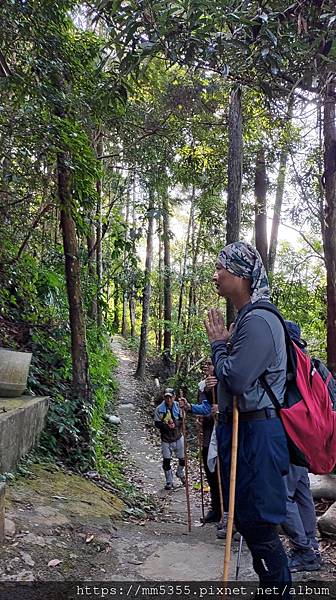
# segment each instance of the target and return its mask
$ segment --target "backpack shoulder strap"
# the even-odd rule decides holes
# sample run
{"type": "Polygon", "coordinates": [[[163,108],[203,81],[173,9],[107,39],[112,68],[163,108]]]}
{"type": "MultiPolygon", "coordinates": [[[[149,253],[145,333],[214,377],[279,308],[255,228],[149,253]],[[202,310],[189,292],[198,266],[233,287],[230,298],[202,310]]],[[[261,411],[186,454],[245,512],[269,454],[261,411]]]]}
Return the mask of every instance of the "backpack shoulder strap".
{"type": "MultiPolygon", "coordinates": [[[[266,310],[276,315],[281,323],[284,331],[287,356],[287,374],[286,376],[287,380],[293,379],[296,371],[296,357],[294,348],[284,320],[280,312],[272,303],[265,301],[258,301],[258,302],[249,306],[243,316],[257,309],[266,310]]],[[[261,384],[267,393],[277,411],[280,411],[281,406],[271,387],[267,381],[264,373],[258,378],[261,384]]]]}

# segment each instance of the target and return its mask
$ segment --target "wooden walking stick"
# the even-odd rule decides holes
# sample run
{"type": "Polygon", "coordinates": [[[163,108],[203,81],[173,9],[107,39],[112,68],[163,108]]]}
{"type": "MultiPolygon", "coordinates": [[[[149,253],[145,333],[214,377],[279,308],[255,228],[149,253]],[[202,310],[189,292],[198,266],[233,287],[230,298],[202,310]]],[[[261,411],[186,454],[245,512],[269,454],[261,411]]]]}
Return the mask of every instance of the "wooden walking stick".
{"type": "Polygon", "coordinates": [[[202,519],[202,523],[204,524],[205,513],[204,502],[204,491],[203,487],[204,483],[203,475],[202,454],[202,443],[203,439],[202,430],[202,425],[201,421],[197,419],[198,440],[199,454],[199,463],[200,477],[201,493],[201,497],[202,519]]]}
{"type": "Polygon", "coordinates": [[[238,426],[239,422],[238,401],[236,396],[233,397],[233,416],[232,439],[231,461],[230,476],[229,505],[227,524],[226,544],[225,545],[224,564],[223,581],[228,582],[232,537],[235,502],[236,474],[237,470],[237,460],[238,438],[238,426]]]}
{"type": "MultiPolygon", "coordinates": [[[[217,476],[219,492],[220,503],[221,517],[221,522],[223,522],[224,516],[224,509],[223,492],[221,480],[220,461],[219,451],[217,437],[216,435],[217,447],[217,465],[216,463],[217,476]]],[[[212,396],[213,404],[216,404],[215,388],[212,388],[212,396]]],[[[215,424],[217,427],[217,414],[215,417],[215,424]]]]}
{"type": "MultiPolygon", "coordinates": [[[[185,471],[185,483],[186,499],[187,505],[188,527],[188,531],[191,532],[191,511],[190,506],[189,483],[188,459],[188,446],[186,430],[186,425],[185,410],[186,409],[182,408],[182,428],[184,440],[184,449],[185,471]]],[[[180,398],[182,398],[182,390],[180,390],[180,398]]]]}

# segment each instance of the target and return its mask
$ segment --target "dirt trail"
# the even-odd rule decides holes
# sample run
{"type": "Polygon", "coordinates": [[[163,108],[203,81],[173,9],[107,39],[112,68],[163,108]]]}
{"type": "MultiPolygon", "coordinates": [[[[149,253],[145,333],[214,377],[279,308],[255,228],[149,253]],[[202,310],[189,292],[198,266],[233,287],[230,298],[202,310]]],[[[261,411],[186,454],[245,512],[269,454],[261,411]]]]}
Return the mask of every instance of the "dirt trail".
{"type": "MultiPolygon", "coordinates": [[[[142,403],[141,387],[133,375],[136,365],[133,355],[126,349],[122,338],[114,336],[112,347],[119,360],[117,375],[119,383],[119,409],[118,413],[122,420],[121,427],[121,440],[136,469],[136,480],[140,483],[144,491],[157,497],[160,505],[163,509],[158,522],[148,521],[142,529],[138,530],[136,538],[138,543],[144,536],[153,538],[146,550],[143,563],[135,571],[138,576],[148,579],[187,580],[217,580],[222,578],[224,543],[216,538],[216,525],[210,524],[200,528],[200,492],[191,493],[192,531],[188,533],[187,528],[186,501],[184,488],[175,479],[173,492],[164,492],[164,477],[161,465],[161,457],[158,435],[156,444],[149,435],[145,408],[142,403]]],[[[248,553],[244,549],[241,562],[241,577],[246,580],[254,577],[248,553]]],[[[238,544],[234,541],[232,568],[235,569],[237,548],[238,544]]]]}

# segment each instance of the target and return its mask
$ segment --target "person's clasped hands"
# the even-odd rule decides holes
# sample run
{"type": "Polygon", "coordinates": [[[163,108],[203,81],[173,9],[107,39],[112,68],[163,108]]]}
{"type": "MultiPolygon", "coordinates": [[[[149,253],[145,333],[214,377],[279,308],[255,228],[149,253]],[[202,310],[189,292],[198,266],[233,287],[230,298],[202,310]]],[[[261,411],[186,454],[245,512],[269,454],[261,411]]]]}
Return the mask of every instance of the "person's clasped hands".
{"type": "Polygon", "coordinates": [[[215,308],[211,308],[208,312],[208,319],[204,321],[204,322],[208,337],[210,343],[217,341],[222,341],[227,342],[233,331],[234,325],[235,324],[231,324],[229,329],[226,328],[223,315],[220,310],[215,308]]]}

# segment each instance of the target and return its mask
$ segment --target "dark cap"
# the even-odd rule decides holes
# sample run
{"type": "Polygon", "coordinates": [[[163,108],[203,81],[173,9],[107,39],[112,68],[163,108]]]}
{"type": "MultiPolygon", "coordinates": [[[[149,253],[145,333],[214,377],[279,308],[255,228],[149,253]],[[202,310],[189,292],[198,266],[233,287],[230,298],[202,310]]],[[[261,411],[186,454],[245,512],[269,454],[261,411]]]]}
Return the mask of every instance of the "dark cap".
{"type": "Polygon", "coordinates": [[[164,392],[164,396],[174,396],[175,394],[175,392],[173,388],[166,388],[164,392]]]}

